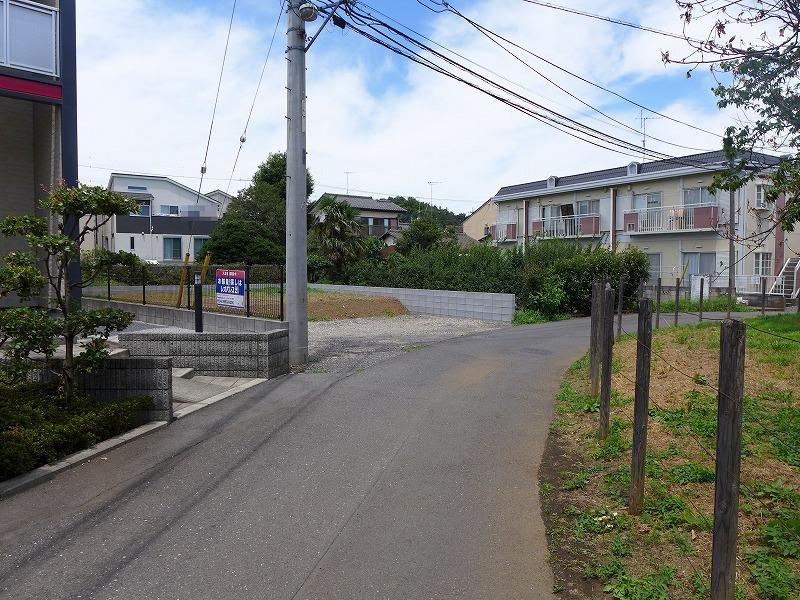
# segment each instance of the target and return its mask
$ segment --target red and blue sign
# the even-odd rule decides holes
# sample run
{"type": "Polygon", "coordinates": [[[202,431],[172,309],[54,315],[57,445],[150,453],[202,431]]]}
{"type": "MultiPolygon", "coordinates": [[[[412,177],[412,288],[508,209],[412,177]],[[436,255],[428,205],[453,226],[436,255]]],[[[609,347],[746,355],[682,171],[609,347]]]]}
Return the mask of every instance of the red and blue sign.
{"type": "Polygon", "coordinates": [[[227,307],[244,308],[245,302],[246,274],[244,270],[216,269],[216,302],[218,306],[227,307]]]}

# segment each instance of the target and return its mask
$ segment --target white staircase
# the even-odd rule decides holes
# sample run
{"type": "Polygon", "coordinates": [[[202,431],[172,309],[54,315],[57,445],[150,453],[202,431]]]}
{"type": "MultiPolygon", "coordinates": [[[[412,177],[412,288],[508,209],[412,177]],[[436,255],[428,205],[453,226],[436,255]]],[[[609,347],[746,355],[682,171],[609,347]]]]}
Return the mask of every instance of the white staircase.
{"type": "Polygon", "coordinates": [[[775,280],[769,293],[774,294],[782,295],[788,298],[796,298],[800,290],[797,286],[798,278],[800,275],[800,257],[791,257],[785,263],[778,276],[775,280]]]}

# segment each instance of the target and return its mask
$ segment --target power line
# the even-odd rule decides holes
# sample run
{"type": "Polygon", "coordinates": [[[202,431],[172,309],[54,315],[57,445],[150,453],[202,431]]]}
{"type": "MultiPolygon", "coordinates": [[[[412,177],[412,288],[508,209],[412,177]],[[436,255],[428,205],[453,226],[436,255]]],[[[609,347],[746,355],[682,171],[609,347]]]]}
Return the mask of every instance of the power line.
{"type": "Polygon", "coordinates": [[[200,182],[197,193],[197,202],[199,202],[199,198],[205,174],[207,170],[207,161],[217,108],[226,61],[229,45],[234,17],[236,9],[237,0],[234,0],[232,7],[221,66],[212,114],[204,157],[201,172],[200,182]]]}
{"type": "Polygon", "coordinates": [[[231,183],[236,169],[242,148],[246,140],[246,136],[265,73],[271,53],[279,25],[281,21],[285,4],[285,0],[281,0],[281,5],[279,9],[275,25],[264,62],[261,70],[260,75],[242,134],[240,137],[240,142],[226,189],[226,193],[229,192],[231,183]]]}

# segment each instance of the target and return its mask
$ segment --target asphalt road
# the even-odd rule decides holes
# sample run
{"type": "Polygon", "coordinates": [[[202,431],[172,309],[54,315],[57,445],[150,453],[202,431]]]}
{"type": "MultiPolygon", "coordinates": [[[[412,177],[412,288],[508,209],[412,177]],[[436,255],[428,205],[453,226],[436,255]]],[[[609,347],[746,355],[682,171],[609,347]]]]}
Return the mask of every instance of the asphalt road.
{"type": "Polygon", "coordinates": [[[62,474],[47,483],[0,502],[0,596],[11,598],[535,598],[550,598],[552,589],[536,476],[551,417],[554,394],[564,369],[587,348],[588,319],[501,329],[436,343],[348,374],[296,374],[262,384],[62,474]]]}

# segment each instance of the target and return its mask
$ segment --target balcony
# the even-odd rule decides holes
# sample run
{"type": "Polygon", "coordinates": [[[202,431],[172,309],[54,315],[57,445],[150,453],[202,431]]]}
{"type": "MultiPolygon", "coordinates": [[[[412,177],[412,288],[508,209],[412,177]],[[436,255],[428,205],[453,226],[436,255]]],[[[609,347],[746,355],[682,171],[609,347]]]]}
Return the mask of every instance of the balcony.
{"type": "Polygon", "coordinates": [[[0,67],[7,67],[55,77],[59,76],[58,43],[58,9],[25,0],[0,0],[0,67]]]}
{"type": "Polygon", "coordinates": [[[600,235],[600,217],[597,214],[570,216],[532,220],[530,235],[544,239],[588,237],[595,237],[600,235]]]}
{"type": "Polygon", "coordinates": [[[517,223],[499,223],[492,228],[494,232],[493,239],[497,242],[515,242],[518,238],[517,228],[518,230],[517,223]]]}
{"type": "Polygon", "coordinates": [[[679,232],[710,230],[717,229],[719,206],[715,204],[697,204],[686,206],[660,207],[654,208],[629,210],[624,212],[624,229],[626,233],[633,234],[679,232]]]}

